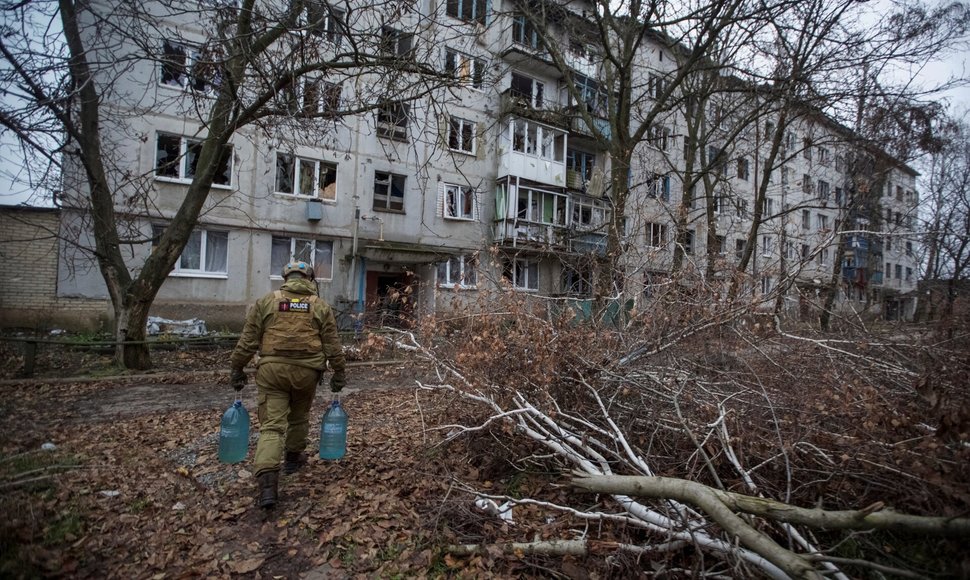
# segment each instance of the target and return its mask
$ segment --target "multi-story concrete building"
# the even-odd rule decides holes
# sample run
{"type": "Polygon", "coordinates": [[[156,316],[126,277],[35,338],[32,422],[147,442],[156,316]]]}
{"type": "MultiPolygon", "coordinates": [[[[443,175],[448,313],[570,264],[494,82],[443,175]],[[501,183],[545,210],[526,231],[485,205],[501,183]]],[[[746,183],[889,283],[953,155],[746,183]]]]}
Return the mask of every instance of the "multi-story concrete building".
{"type": "MultiPolygon", "coordinates": [[[[155,311],[170,317],[202,316],[212,325],[241,323],[242,307],[278,284],[281,266],[292,257],[313,261],[322,295],[335,305],[346,327],[355,313],[403,314],[447,309],[483,290],[508,284],[515,290],[553,296],[589,297],[612,208],[605,186],[612,161],[577,114],[562,71],[540,47],[537,33],[508,0],[462,0],[448,3],[418,2],[411,17],[421,26],[384,29],[395,51],[415,51],[460,81],[441,102],[427,97],[321,123],[311,134],[245,127],[233,137],[194,235],[155,301],[155,311]]],[[[884,303],[890,316],[908,313],[917,275],[913,231],[916,202],[915,172],[874,154],[887,169],[870,181],[884,192],[877,205],[851,206],[849,166],[859,155],[841,127],[823,117],[803,115],[786,136],[786,160],[773,170],[750,268],[751,291],[767,293],[791,278],[793,305],[830,279],[842,255],[843,299],[884,303]]],[[[106,96],[115,119],[104,141],[117,153],[117,170],[146,178],[118,189],[117,207],[146,241],[163,228],[178,208],[195,171],[196,144],[203,127],[186,94],[203,92],[212,79],[191,65],[208,29],[200,21],[184,18],[155,29],[160,59],[125,64],[106,96]]],[[[669,272],[675,239],[675,218],[683,195],[684,123],[675,108],[652,131],[631,172],[634,206],[627,209],[627,297],[643,301],[655,275],[669,272]]],[[[754,128],[742,140],[723,146],[711,228],[704,199],[695,199],[682,249],[690,262],[702,270],[709,237],[714,236],[720,270],[729,267],[746,242],[766,145],[754,128]]],[[[575,84],[605,131],[608,124],[595,48],[563,36],[564,53],[575,84]]],[[[105,298],[107,291],[88,255],[63,247],[57,288],[61,297],[105,298]]],[[[305,80],[290,95],[295,107],[338,108],[342,99],[361,97],[367,87],[305,80]]],[[[663,79],[678,66],[668,49],[648,39],[643,54],[644,99],[660,95],[663,79]]],[[[83,232],[84,212],[70,210],[72,195],[86,190],[79,173],[66,173],[62,229],[83,232]]],[[[322,38],[339,41],[336,9],[317,32],[322,38]]],[[[131,247],[133,265],[152,248],[148,243],[131,247]]]]}

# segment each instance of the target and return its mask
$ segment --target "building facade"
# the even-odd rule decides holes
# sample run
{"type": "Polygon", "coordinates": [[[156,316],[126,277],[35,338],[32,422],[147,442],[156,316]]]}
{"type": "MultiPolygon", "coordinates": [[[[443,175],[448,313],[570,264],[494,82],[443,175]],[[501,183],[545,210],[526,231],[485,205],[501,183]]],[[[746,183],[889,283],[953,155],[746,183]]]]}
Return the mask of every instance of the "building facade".
{"type": "MultiPolygon", "coordinates": [[[[566,87],[567,78],[541,46],[537,31],[509,0],[419,3],[394,26],[381,29],[391,51],[419,55],[453,78],[451,86],[426,98],[385,104],[372,111],[319,120],[309,133],[248,125],[234,134],[196,229],[154,303],[157,315],[208,319],[210,327],[241,325],[244,306],[279,285],[281,268],[291,257],[313,262],[321,294],[335,306],[344,329],[362,320],[390,325],[414,315],[463,307],[482,291],[504,288],[551,297],[590,298],[613,210],[608,189],[611,158],[576,110],[577,98],[566,87]]],[[[630,173],[631,201],[626,213],[625,297],[648,302],[652,283],[670,272],[675,245],[680,244],[689,267],[704,272],[712,243],[718,271],[728,271],[748,242],[757,190],[765,178],[770,180],[760,213],[756,247],[747,270],[749,293],[766,295],[784,286],[786,307],[803,310],[834,273],[840,278],[840,305],[874,308],[887,317],[909,317],[918,274],[915,243],[916,173],[878,153],[861,155],[838,124],[817,115],[803,115],[785,136],[785,158],[765,171],[764,119],[728,145],[705,153],[720,160],[716,184],[685,205],[683,172],[688,152],[683,113],[671,107],[641,145],[630,173]],[[882,166],[867,182],[882,195],[859,191],[849,167],[862,156],[882,166]],[[678,214],[687,207],[686,236],[676,236],[678,214]],[[865,193],[867,204],[848,203],[865,193]]],[[[158,59],[127,59],[106,96],[113,120],[105,136],[118,170],[135,177],[118,187],[117,210],[142,244],[131,244],[131,263],[137,266],[178,208],[194,175],[198,140],[205,130],[193,108],[215,75],[192,65],[209,32],[201,21],[173,16],[155,29],[158,59]]],[[[602,133],[609,123],[596,47],[572,38],[561,28],[569,76],[602,133]]],[[[56,291],[61,298],[105,300],[107,292],[90,255],[65,242],[61,247],[56,291]]],[[[354,84],[304,80],[287,94],[297,123],[300,109],[325,110],[367,98],[367,75],[354,84]]],[[[90,240],[80,171],[65,173],[61,234],[66,239],[90,240]]],[[[657,41],[647,41],[642,51],[643,102],[660,95],[664,79],[676,72],[676,57],[657,41]]],[[[311,32],[335,44],[339,42],[338,9],[311,32]]]]}

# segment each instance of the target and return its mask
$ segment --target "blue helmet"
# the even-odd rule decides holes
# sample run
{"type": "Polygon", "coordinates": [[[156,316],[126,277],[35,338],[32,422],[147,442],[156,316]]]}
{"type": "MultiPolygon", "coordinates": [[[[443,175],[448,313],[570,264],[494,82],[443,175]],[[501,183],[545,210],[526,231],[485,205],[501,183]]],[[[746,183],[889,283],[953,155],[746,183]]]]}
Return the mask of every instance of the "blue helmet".
{"type": "Polygon", "coordinates": [[[282,268],[282,277],[285,279],[294,274],[299,274],[304,276],[310,280],[314,280],[315,278],[313,269],[311,265],[303,261],[290,261],[282,268]]]}

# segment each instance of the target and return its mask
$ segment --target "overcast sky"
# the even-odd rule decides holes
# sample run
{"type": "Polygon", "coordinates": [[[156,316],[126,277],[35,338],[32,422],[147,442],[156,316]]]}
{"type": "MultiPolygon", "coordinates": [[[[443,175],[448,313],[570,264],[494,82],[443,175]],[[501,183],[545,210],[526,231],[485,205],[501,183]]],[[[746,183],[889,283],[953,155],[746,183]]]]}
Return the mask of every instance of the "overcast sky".
{"type": "MultiPolygon", "coordinates": [[[[945,92],[940,98],[948,103],[951,114],[970,116],[970,52],[965,45],[964,50],[953,53],[940,62],[932,63],[920,71],[910,71],[909,76],[913,75],[922,80],[923,86],[932,86],[949,79],[963,79],[965,85],[945,92]]],[[[0,135],[0,205],[17,205],[29,201],[34,204],[39,204],[39,196],[32,194],[22,156],[13,139],[5,130],[0,135]]]]}

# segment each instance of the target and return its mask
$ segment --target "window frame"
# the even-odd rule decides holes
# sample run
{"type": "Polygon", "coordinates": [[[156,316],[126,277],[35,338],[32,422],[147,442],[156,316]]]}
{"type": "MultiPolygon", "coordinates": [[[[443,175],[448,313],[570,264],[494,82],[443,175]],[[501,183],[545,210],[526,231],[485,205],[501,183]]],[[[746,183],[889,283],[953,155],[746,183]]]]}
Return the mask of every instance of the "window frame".
{"type": "Polygon", "coordinates": [[[483,26],[487,24],[488,8],[488,4],[487,0],[446,0],[446,15],[450,17],[470,23],[476,23],[483,26]]]}
{"type": "Polygon", "coordinates": [[[532,21],[525,14],[519,13],[512,14],[512,24],[511,31],[513,43],[523,46],[532,50],[540,50],[540,37],[532,21]]]}
{"type": "Polygon", "coordinates": [[[317,2],[312,0],[307,5],[302,17],[310,34],[323,38],[336,46],[340,45],[342,41],[342,32],[341,28],[346,14],[344,11],[334,8],[329,3],[322,1],[317,2]],[[311,21],[311,10],[318,10],[318,14],[322,17],[317,21],[311,21]]]}
{"type": "Polygon", "coordinates": [[[521,117],[514,117],[509,120],[508,134],[511,144],[511,150],[515,153],[565,165],[566,145],[566,132],[561,130],[552,128],[521,117]]]}
{"type": "Polygon", "coordinates": [[[208,63],[202,62],[203,52],[200,45],[176,39],[164,38],[162,43],[158,81],[157,85],[187,92],[192,92],[209,95],[214,95],[221,84],[219,69],[215,67],[215,63],[208,63]],[[207,64],[211,67],[214,74],[212,79],[205,78],[201,73],[205,71],[207,64]],[[178,62],[174,57],[178,57],[182,62],[178,62]]]}
{"type": "Polygon", "coordinates": [[[486,84],[487,64],[485,60],[451,48],[445,47],[444,52],[444,69],[446,73],[454,77],[460,84],[479,91],[484,90],[486,84]]]}
{"type": "Polygon", "coordinates": [[[657,199],[661,201],[669,203],[671,194],[670,181],[670,175],[666,174],[650,173],[646,181],[647,196],[652,199],[657,199]]]}
{"type": "Polygon", "coordinates": [[[649,248],[662,249],[666,249],[669,243],[669,229],[667,225],[659,222],[647,222],[645,225],[645,246],[649,248]]]}
{"type": "Polygon", "coordinates": [[[276,172],[274,182],[274,193],[278,195],[309,199],[318,199],[322,201],[336,203],[337,164],[289,153],[277,152],[276,157],[276,172]],[[291,173],[289,187],[293,190],[288,192],[280,190],[280,163],[282,158],[289,158],[292,164],[290,169],[291,173]],[[302,176],[301,169],[306,164],[313,164],[312,184],[314,184],[313,193],[302,193],[302,176]],[[332,197],[320,194],[326,192],[332,184],[332,197]],[[332,175],[332,180],[323,181],[325,175],[332,175]]]}
{"type": "Polygon", "coordinates": [[[436,284],[438,288],[449,289],[477,289],[478,267],[478,259],[477,255],[471,254],[452,257],[442,262],[439,262],[436,268],[436,284]],[[457,265],[457,276],[452,270],[452,264],[457,265]]]}
{"type": "Polygon", "coordinates": [[[389,26],[382,26],[380,32],[381,39],[380,52],[383,54],[394,57],[407,57],[413,54],[416,48],[415,35],[411,33],[389,26]]]}
{"type": "Polygon", "coordinates": [[[407,178],[403,175],[397,174],[387,171],[374,171],[372,207],[373,211],[389,212],[396,213],[405,213],[404,205],[406,194],[407,178]],[[382,186],[387,188],[385,193],[378,194],[378,186],[382,186]],[[382,206],[378,206],[378,197],[383,197],[386,201],[382,206]],[[399,207],[394,207],[396,204],[393,199],[400,197],[399,207]],[[394,191],[400,191],[400,195],[394,195],[394,191]]]}
{"type": "Polygon", "coordinates": [[[302,238],[294,236],[278,235],[271,235],[270,267],[270,280],[282,280],[282,267],[290,261],[300,260],[308,262],[314,270],[315,280],[320,281],[333,281],[333,265],[335,246],[334,240],[311,238],[302,238]],[[281,264],[273,264],[274,258],[273,249],[279,241],[286,240],[289,246],[287,259],[281,264]],[[325,271],[321,269],[323,264],[317,259],[327,251],[319,249],[318,244],[329,244],[329,262],[325,271]],[[304,251],[309,245],[309,261],[305,252],[297,253],[297,243],[301,243],[304,251]]]}
{"type": "Polygon", "coordinates": [[[528,292],[538,292],[539,288],[539,261],[533,259],[516,257],[506,260],[503,272],[503,277],[510,282],[513,289],[517,291],[528,292]],[[525,285],[520,284],[521,273],[526,275],[525,285]],[[528,274],[534,271],[534,281],[532,276],[528,274]]]}
{"type": "Polygon", "coordinates": [[[737,160],[737,178],[747,182],[750,178],[750,161],[745,157],[739,157],[737,160]]]}
{"type": "Polygon", "coordinates": [[[509,96],[514,99],[520,99],[526,102],[530,108],[541,109],[545,100],[544,92],[545,90],[545,83],[529,75],[513,70],[510,75],[509,96]],[[525,84],[527,80],[529,85],[528,91],[524,91],[525,86],[516,86],[525,84]]]}
{"type": "Polygon", "coordinates": [[[375,114],[377,137],[404,142],[409,142],[408,134],[410,114],[410,106],[408,103],[396,102],[392,102],[378,108],[375,114]]]}
{"type": "Polygon", "coordinates": [[[451,116],[448,120],[448,131],[447,140],[448,146],[451,151],[472,155],[477,155],[477,150],[478,130],[477,123],[467,119],[451,116]],[[467,136],[465,130],[469,130],[467,136]],[[466,136],[467,138],[467,149],[466,146],[466,136]]]}
{"type": "MultiPolygon", "coordinates": [[[[195,174],[195,166],[203,141],[172,133],[156,131],[155,138],[155,153],[153,167],[153,173],[155,181],[183,184],[191,184],[195,174]],[[179,151],[177,157],[177,165],[171,161],[159,164],[160,140],[164,139],[179,139],[179,151]],[[160,173],[159,168],[176,167],[175,175],[160,173]],[[193,156],[193,148],[196,148],[193,156]]],[[[233,188],[234,162],[234,150],[231,143],[226,143],[222,162],[226,163],[225,169],[216,173],[211,184],[212,188],[228,190],[233,188]],[[224,183],[216,180],[221,177],[228,178],[228,182],[224,183]]]]}
{"type": "Polygon", "coordinates": [[[466,185],[454,184],[445,183],[444,188],[444,218],[449,220],[464,221],[475,221],[477,212],[477,191],[473,188],[466,185]]]}
{"type": "MultiPolygon", "coordinates": [[[[204,226],[197,226],[191,233],[185,247],[180,254],[168,276],[173,277],[228,279],[229,237],[230,229],[212,228],[204,226]],[[209,261],[210,246],[215,245],[209,240],[210,236],[214,237],[217,235],[224,236],[224,244],[221,250],[226,253],[222,258],[224,270],[206,270],[206,265],[209,261]],[[199,248],[198,252],[199,268],[183,268],[182,264],[185,259],[185,252],[193,242],[193,237],[199,233],[199,248]]],[[[158,239],[163,233],[167,225],[159,224],[152,224],[152,242],[153,250],[157,243],[158,239]]]]}

